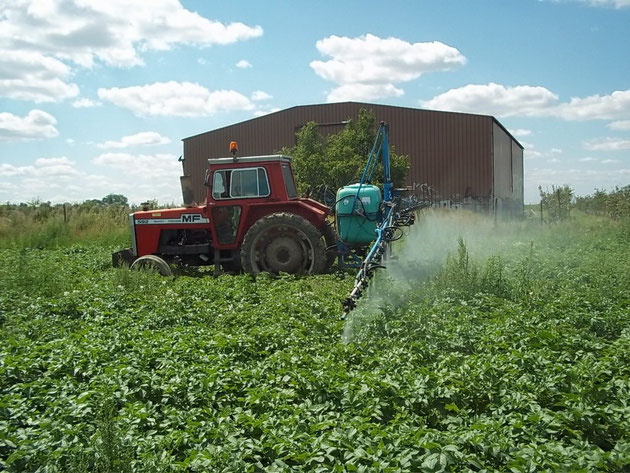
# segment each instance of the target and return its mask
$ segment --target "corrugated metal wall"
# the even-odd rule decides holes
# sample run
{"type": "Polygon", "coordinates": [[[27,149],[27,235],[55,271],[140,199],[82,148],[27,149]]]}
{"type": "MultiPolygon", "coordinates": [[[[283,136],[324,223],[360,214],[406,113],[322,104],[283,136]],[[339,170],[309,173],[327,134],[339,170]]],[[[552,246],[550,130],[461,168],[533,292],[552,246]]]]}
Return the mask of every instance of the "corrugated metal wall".
{"type": "Polygon", "coordinates": [[[524,181],[523,158],[523,149],[519,144],[512,140],[512,163],[514,187],[513,191],[514,207],[514,215],[523,215],[524,209],[524,181]]]}
{"type": "Polygon", "coordinates": [[[390,125],[390,144],[394,146],[396,153],[410,155],[411,167],[408,178],[408,184],[429,184],[439,191],[439,198],[460,200],[466,196],[491,198],[493,187],[493,134],[494,118],[489,116],[433,111],[373,104],[347,102],[343,103],[299,106],[184,139],[184,166],[186,173],[192,176],[195,183],[195,199],[200,202],[205,198],[205,190],[202,182],[208,158],[228,156],[228,145],[231,140],[238,140],[240,156],[274,154],[284,147],[293,146],[296,142],[295,131],[310,121],[316,121],[324,134],[337,133],[344,125],[344,121],[357,117],[361,108],[372,110],[379,121],[387,121],[390,125]]]}
{"type": "Polygon", "coordinates": [[[493,145],[494,167],[494,175],[493,179],[494,183],[494,197],[504,198],[511,198],[513,193],[512,166],[512,142],[510,138],[497,123],[493,123],[493,145]]]}
{"type": "Polygon", "coordinates": [[[494,175],[493,179],[494,185],[494,190],[493,194],[494,198],[502,200],[497,204],[507,215],[523,213],[523,150],[519,145],[505,130],[496,120],[493,125],[493,135],[494,175]]]}

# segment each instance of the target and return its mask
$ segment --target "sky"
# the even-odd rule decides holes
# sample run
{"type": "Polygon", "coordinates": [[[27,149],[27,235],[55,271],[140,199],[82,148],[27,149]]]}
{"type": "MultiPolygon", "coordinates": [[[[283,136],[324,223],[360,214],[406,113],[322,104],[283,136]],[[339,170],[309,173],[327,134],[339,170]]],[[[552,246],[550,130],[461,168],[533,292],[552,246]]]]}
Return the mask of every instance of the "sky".
{"type": "Polygon", "coordinates": [[[630,0],[550,0],[321,1],[272,0],[226,1],[148,0],[0,0],[0,202],[74,202],[101,198],[110,193],[123,194],[135,203],[155,199],[163,203],[181,203],[179,180],[183,138],[297,105],[331,102],[356,101],[427,109],[456,111],[495,116],[524,146],[525,202],[538,202],[538,186],[570,184],[578,196],[630,184],[630,0]]]}

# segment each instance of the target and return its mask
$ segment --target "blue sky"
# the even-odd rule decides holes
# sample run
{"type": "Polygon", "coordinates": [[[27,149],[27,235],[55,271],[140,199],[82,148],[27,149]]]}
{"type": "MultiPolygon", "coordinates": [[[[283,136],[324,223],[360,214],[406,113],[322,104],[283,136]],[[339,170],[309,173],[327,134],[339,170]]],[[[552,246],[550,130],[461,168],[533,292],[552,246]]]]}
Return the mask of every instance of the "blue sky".
{"type": "Polygon", "coordinates": [[[495,115],[525,146],[525,201],[537,202],[538,185],[569,184],[581,195],[630,183],[630,0],[459,0],[388,2],[364,1],[194,1],[0,0],[0,201],[79,201],[120,192],[136,203],[148,199],[179,203],[181,138],[296,105],[350,100],[423,108],[495,115]]]}

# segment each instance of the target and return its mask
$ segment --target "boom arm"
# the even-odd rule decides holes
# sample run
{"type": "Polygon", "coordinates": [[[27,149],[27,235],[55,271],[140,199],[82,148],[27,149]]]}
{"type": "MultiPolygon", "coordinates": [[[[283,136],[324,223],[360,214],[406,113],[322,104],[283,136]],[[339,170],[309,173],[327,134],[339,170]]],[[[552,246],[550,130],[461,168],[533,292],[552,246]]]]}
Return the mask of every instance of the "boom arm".
{"type": "Polygon", "coordinates": [[[349,312],[356,307],[357,300],[361,297],[376,269],[385,267],[382,262],[390,248],[391,242],[398,239],[402,236],[402,226],[412,225],[415,220],[415,211],[419,206],[404,206],[395,194],[391,178],[389,148],[388,142],[389,126],[386,122],[381,122],[378,132],[359,185],[355,201],[359,201],[361,187],[365,184],[370,182],[379,159],[382,159],[384,171],[384,183],[381,219],[375,230],[377,237],[361,264],[355,279],[355,285],[349,296],[343,302],[343,320],[349,312]]]}

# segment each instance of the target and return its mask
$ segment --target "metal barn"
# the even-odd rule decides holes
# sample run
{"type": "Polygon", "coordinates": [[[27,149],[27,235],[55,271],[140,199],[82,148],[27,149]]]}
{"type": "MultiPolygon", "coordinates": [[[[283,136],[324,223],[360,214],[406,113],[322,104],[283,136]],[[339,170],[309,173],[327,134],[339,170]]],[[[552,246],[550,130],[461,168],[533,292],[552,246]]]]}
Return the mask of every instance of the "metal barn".
{"type": "Polygon", "coordinates": [[[192,176],[194,197],[197,202],[203,202],[205,195],[203,180],[208,158],[224,157],[228,155],[228,143],[234,140],[239,143],[239,154],[243,156],[275,154],[279,149],[296,145],[296,131],[310,121],[317,122],[323,135],[334,133],[343,128],[349,119],[356,118],[361,108],[372,110],[378,120],[390,123],[390,144],[394,146],[397,153],[410,156],[411,165],[407,184],[432,186],[432,199],[445,205],[453,203],[499,211],[506,214],[523,215],[523,146],[492,116],[458,113],[354,102],[297,106],[183,139],[185,174],[192,176]]]}

